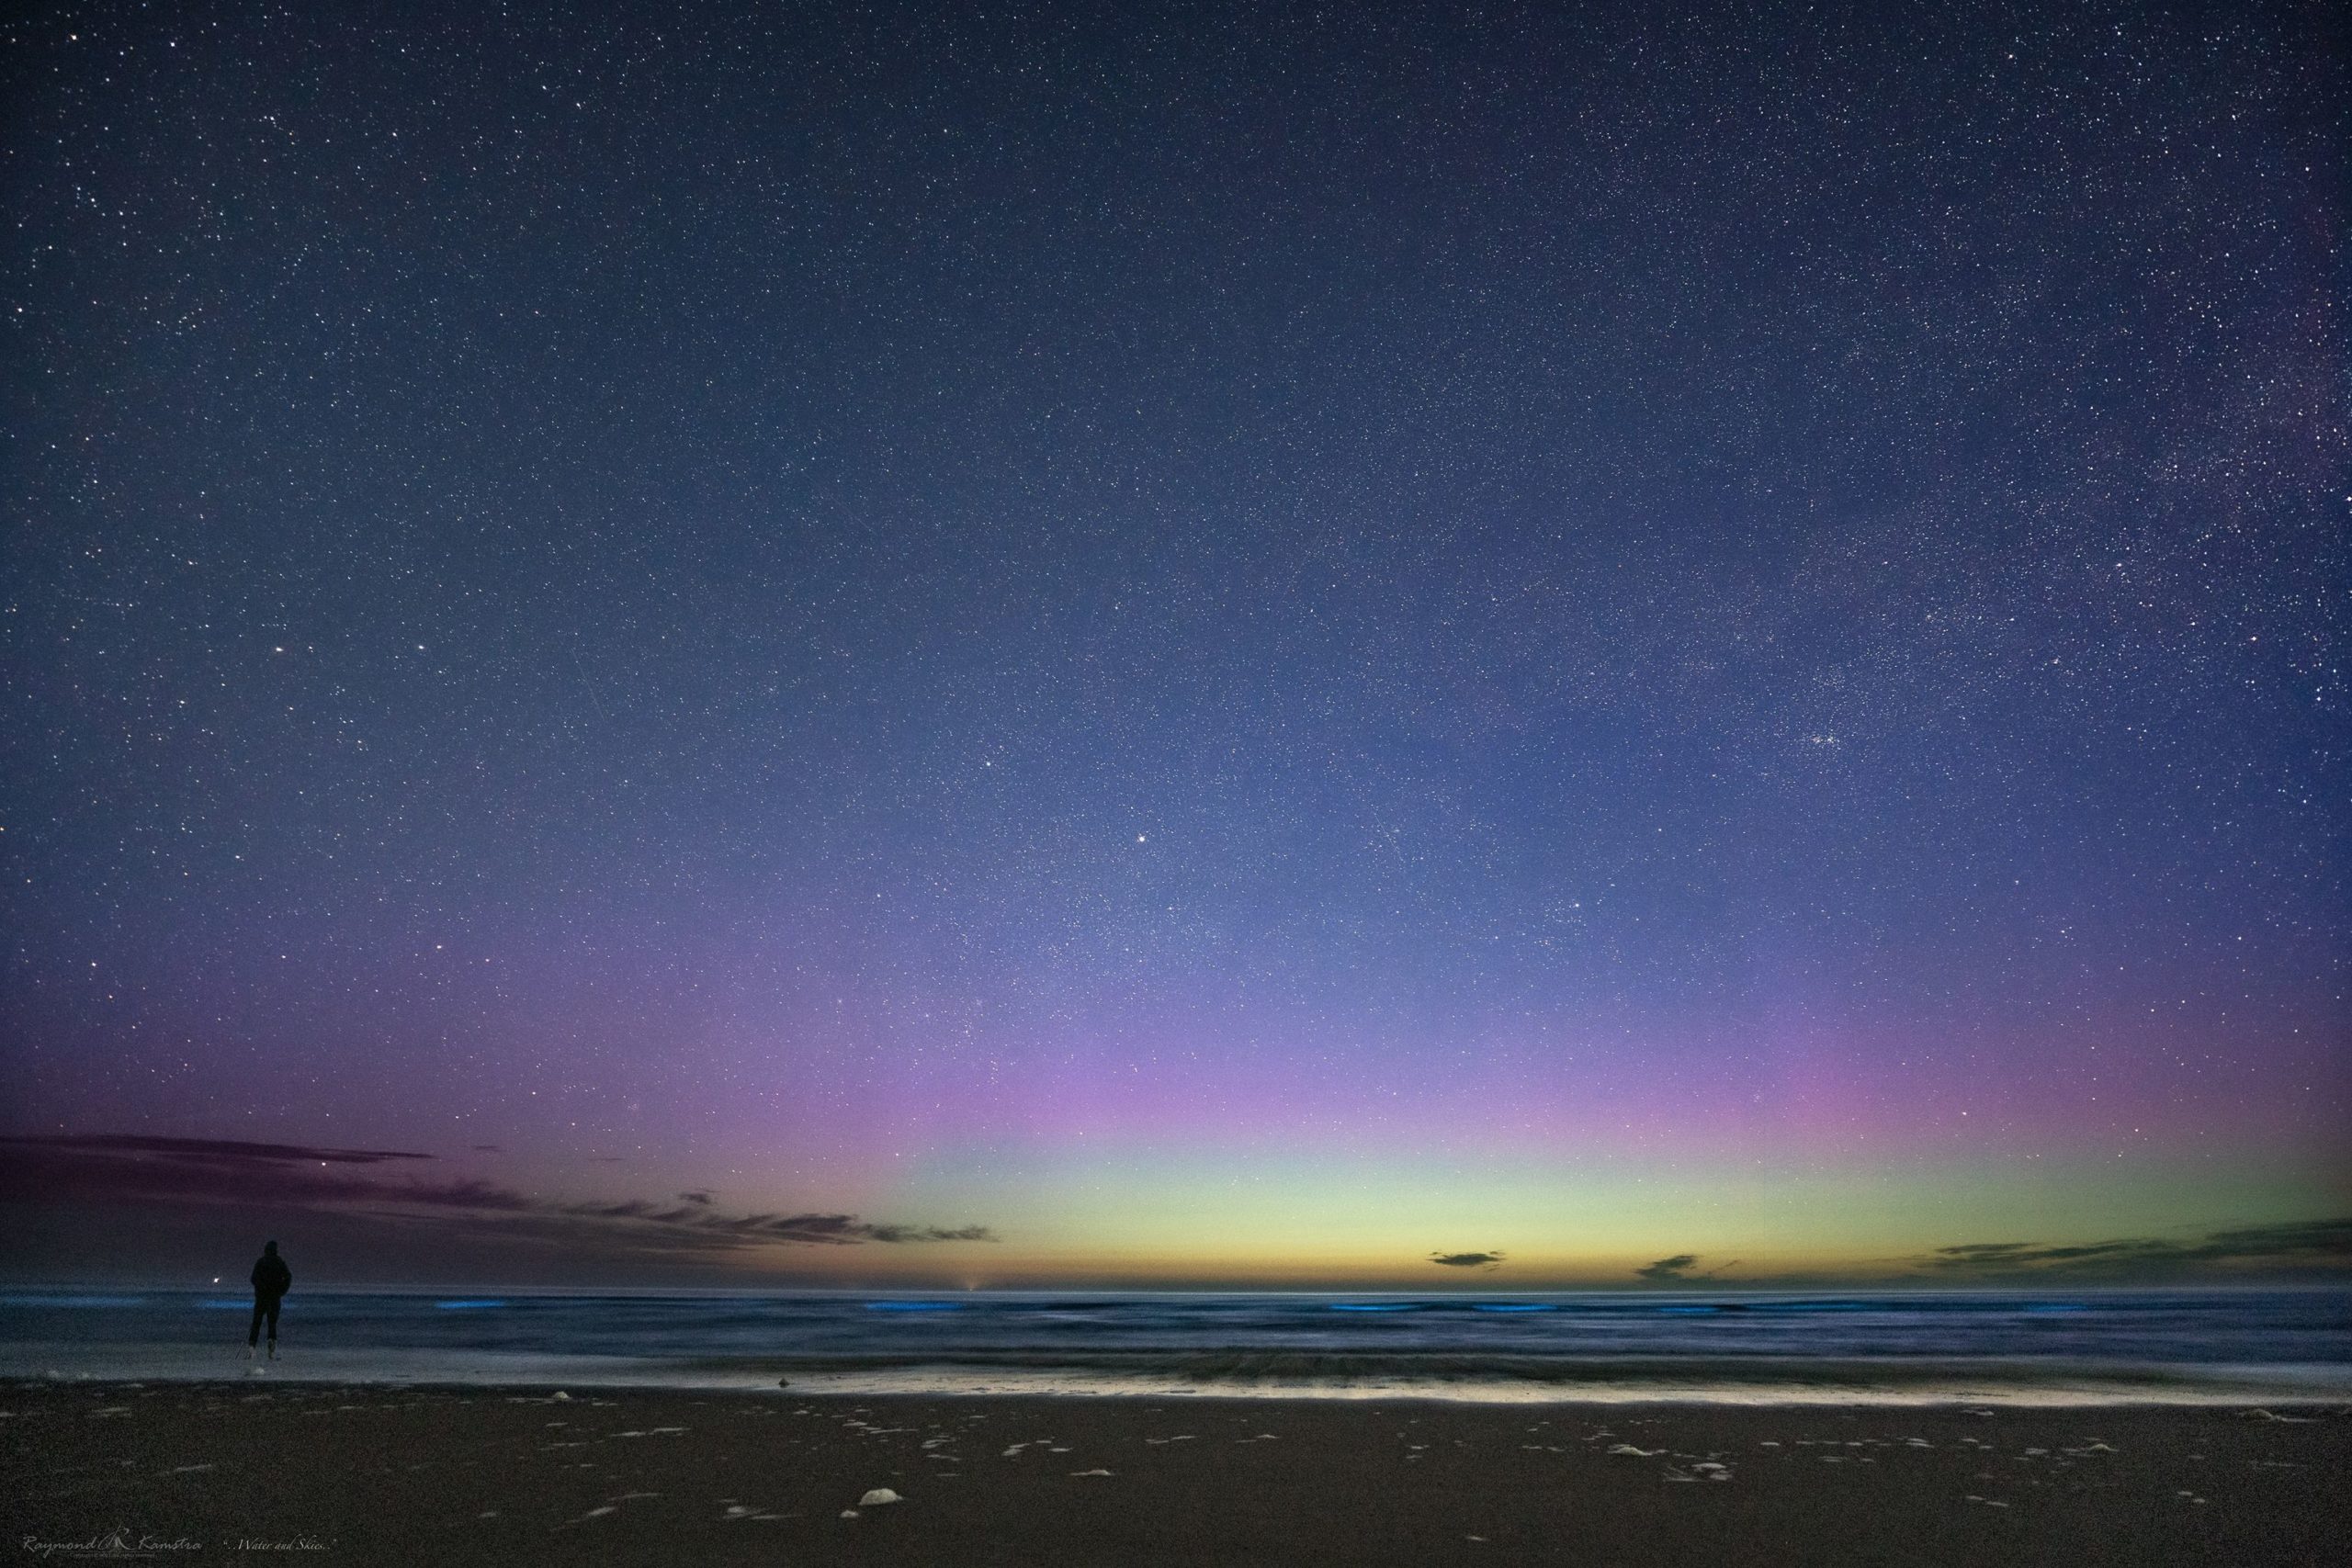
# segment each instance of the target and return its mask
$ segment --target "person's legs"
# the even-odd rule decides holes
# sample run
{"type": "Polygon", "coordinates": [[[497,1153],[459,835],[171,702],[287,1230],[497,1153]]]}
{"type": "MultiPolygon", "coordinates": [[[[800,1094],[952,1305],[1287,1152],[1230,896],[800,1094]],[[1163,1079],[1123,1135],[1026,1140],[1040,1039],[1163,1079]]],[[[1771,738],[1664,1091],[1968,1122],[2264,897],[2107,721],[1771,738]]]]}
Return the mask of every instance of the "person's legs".
{"type": "Polygon", "coordinates": [[[249,1327],[248,1350],[254,1348],[258,1345],[266,1311],[272,1318],[272,1338],[275,1338],[274,1311],[275,1303],[257,1294],[255,1298],[249,1327]]]}
{"type": "Polygon", "coordinates": [[[278,1318],[282,1297],[272,1297],[267,1301],[266,1309],[269,1354],[274,1359],[276,1353],[278,1318]]]}

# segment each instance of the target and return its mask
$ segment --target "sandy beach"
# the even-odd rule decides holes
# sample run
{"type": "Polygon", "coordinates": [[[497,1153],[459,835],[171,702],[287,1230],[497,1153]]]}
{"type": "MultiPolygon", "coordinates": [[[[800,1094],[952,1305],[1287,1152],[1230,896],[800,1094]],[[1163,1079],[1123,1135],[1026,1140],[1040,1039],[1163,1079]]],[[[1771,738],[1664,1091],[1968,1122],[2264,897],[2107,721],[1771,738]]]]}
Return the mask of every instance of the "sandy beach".
{"type": "Polygon", "coordinates": [[[152,1561],[217,1561],[258,1552],[349,1563],[1577,1563],[2034,1564],[2340,1562],[2351,1420],[2334,1409],[1590,1406],[1191,1399],[812,1398],[787,1390],[734,1393],[218,1383],[16,1382],[0,1387],[1,1508],[8,1549],[25,1561],[82,1562],[114,1542],[152,1561]]]}

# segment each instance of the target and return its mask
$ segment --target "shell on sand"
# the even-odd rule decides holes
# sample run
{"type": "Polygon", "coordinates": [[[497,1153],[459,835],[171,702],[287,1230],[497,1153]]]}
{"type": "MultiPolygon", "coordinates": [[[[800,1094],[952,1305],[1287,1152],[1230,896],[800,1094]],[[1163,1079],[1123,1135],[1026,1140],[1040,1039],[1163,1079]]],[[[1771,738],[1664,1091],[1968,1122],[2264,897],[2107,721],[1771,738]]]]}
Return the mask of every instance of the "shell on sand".
{"type": "Polygon", "coordinates": [[[864,1507],[902,1502],[902,1497],[892,1489],[883,1487],[869,1490],[860,1498],[858,1507],[864,1507]]]}

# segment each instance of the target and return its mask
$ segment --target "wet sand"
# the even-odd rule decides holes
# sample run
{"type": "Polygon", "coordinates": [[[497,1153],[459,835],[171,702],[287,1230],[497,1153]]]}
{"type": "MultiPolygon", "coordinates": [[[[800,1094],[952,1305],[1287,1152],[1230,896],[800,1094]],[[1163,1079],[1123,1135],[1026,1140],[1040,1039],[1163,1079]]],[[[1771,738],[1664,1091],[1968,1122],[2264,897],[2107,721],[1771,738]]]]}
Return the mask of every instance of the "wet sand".
{"type": "Polygon", "coordinates": [[[0,1392],[0,1542],[28,1562],[114,1536],[152,1562],[248,1561],[253,1551],[317,1562],[481,1565],[515,1563],[1329,1564],[1557,1562],[1581,1564],[2332,1564],[2344,1562],[2352,1420],[2340,1411],[2108,1407],[2016,1409],[1544,1405],[1188,1399],[804,1397],[795,1394],[301,1386],[13,1382],[0,1392]],[[877,1487],[904,1500],[859,1506],[877,1487]]]}

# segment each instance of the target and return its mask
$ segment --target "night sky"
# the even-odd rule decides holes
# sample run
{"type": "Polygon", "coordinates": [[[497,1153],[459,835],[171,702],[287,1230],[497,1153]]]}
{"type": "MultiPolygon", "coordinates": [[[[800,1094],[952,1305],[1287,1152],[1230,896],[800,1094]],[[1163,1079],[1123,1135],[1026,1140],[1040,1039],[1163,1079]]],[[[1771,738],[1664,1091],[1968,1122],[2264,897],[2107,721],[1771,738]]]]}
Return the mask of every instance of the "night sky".
{"type": "Polygon", "coordinates": [[[18,1276],[219,1274],[278,1235],[306,1280],[1443,1285],[2304,1277],[2352,1259],[2347,726],[2346,51],[2340,21],[2302,2],[2188,7],[1226,7],[62,6],[6,23],[5,692],[0,692],[0,1238],[18,1276]]]}

